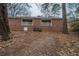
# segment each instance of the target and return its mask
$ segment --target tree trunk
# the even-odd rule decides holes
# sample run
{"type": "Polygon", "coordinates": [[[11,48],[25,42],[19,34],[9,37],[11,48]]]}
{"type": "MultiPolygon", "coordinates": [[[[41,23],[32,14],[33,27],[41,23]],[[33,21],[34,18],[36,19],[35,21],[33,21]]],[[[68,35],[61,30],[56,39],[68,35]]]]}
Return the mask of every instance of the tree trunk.
{"type": "Polygon", "coordinates": [[[63,24],[63,30],[64,34],[67,34],[68,32],[67,23],[66,12],[66,4],[64,3],[62,3],[62,12],[63,24]]]}
{"type": "Polygon", "coordinates": [[[8,23],[7,14],[7,5],[6,4],[0,3],[0,31],[1,39],[4,41],[8,40],[9,38],[10,31],[8,23]]]}

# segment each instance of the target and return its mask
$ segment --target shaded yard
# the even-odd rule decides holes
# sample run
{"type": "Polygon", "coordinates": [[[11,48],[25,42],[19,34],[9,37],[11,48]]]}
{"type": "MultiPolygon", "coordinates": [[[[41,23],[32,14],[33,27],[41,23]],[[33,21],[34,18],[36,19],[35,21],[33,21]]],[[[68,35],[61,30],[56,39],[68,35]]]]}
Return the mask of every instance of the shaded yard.
{"type": "Polygon", "coordinates": [[[13,37],[11,39],[6,42],[1,42],[0,40],[0,55],[13,55],[11,56],[16,55],[16,56],[19,55],[24,55],[22,56],[27,55],[39,55],[37,56],[41,55],[45,55],[43,56],[49,55],[47,56],[60,55],[79,55],[79,34],[75,33],[65,34],[59,33],[55,33],[51,32],[53,33],[47,32],[26,32],[18,31],[14,31],[13,33],[12,31],[12,35],[13,37]]]}

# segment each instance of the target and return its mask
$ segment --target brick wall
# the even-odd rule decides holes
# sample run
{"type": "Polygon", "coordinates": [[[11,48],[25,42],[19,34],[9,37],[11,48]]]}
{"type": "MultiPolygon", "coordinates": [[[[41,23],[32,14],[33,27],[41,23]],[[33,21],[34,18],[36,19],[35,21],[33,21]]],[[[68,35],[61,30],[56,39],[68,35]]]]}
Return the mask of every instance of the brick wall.
{"type": "Polygon", "coordinates": [[[12,18],[10,17],[8,18],[9,22],[10,30],[13,31],[21,31],[22,30],[21,19],[22,18],[12,18]]]}
{"type": "MultiPolygon", "coordinates": [[[[41,22],[41,20],[40,19],[34,20],[33,18],[33,25],[31,26],[27,26],[28,30],[29,31],[33,31],[34,26],[35,27],[39,27],[42,29],[42,31],[57,32],[63,32],[62,20],[60,19],[54,19],[50,20],[52,21],[52,26],[50,27],[46,26],[42,26],[40,27],[41,22]]],[[[19,31],[23,30],[23,25],[22,27],[21,20],[23,19],[19,18],[9,18],[11,17],[8,18],[9,22],[10,29],[15,31],[19,31]]]]}
{"type": "Polygon", "coordinates": [[[41,22],[41,20],[33,20],[33,26],[37,27],[40,26],[41,22]]]}
{"type": "Polygon", "coordinates": [[[59,19],[55,20],[52,20],[52,31],[63,32],[63,27],[62,20],[57,20],[59,19]]]}

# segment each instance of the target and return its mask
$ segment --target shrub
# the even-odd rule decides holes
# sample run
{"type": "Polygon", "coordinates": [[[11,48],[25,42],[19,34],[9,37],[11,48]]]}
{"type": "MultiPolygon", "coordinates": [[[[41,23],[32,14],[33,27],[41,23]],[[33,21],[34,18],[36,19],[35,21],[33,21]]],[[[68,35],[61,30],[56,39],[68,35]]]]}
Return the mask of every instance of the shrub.
{"type": "Polygon", "coordinates": [[[70,25],[70,30],[74,32],[79,32],[79,21],[75,21],[77,22],[72,22],[70,25]]]}

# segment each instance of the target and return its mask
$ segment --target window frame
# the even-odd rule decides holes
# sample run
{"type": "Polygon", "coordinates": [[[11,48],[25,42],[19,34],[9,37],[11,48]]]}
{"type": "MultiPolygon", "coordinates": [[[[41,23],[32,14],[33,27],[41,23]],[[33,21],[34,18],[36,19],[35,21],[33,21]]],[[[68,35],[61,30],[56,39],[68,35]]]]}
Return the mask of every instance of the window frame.
{"type": "Polygon", "coordinates": [[[41,26],[50,27],[52,26],[52,20],[41,20],[41,26]],[[46,22],[46,23],[49,23],[49,25],[44,25],[44,23],[46,22]],[[44,21],[46,21],[44,22],[44,21]]]}
{"type": "Polygon", "coordinates": [[[22,26],[32,26],[34,24],[32,22],[34,21],[31,19],[22,19],[22,26]],[[25,25],[24,23],[26,22],[27,23],[32,23],[29,25],[30,24],[25,25]]]}

